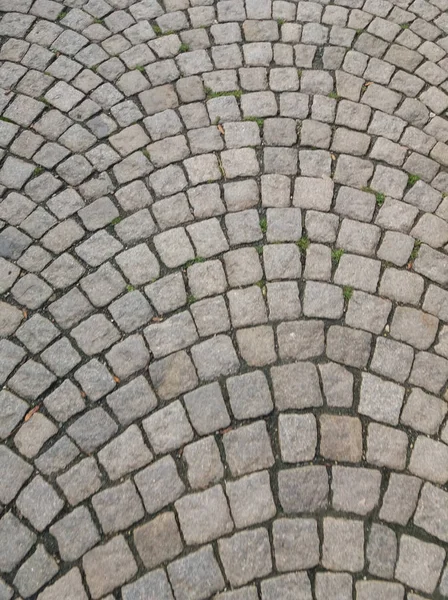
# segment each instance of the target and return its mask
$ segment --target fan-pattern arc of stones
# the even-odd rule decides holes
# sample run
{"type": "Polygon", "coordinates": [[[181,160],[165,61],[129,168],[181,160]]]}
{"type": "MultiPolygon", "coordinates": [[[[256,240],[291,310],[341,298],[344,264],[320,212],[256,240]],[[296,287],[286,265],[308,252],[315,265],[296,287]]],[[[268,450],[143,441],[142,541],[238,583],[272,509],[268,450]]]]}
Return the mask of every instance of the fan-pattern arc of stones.
{"type": "Polygon", "coordinates": [[[0,385],[0,599],[189,600],[353,599],[414,600],[448,598],[448,447],[447,400],[448,358],[448,0],[339,0],[332,2],[265,0],[0,0],[0,385]]]}

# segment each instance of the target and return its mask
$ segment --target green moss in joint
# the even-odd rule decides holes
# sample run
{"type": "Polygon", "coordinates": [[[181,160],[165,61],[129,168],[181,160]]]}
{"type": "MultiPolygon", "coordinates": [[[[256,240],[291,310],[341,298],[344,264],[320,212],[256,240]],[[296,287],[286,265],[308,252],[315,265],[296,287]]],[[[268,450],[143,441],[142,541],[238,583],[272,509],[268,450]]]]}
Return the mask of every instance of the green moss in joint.
{"type": "Polygon", "coordinates": [[[33,176],[37,177],[39,175],[43,172],[44,172],[44,168],[42,166],[38,166],[34,169],[33,174],[33,176]]]}
{"type": "Polygon", "coordinates": [[[418,256],[419,252],[422,242],[419,240],[415,240],[413,249],[410,256],[410,258],[413,262],[418,256]]]}
{"type": "Polygon", "coordinates": [[[310,242],[307,236],[302,236],[296,243],[302,252],[306,252],[306,251],[310,244],[310,242]]]}
{"type": "Polygon", "coordinates": [[[217,92],[213,92],[210,88],[206,88],[205,90],[207,95],[207,98],[210,99],[214,98],[223,97],[233,96],[236,98],[241,98],[242,94],[242,90],[227,91],[217,92]]]}
{"type": "Polygon", "coordinates": [[[339,262],[341,258],[344,253],[344,250],[340,248],[338,249],[333,249],[332,252],[332,259],[333,261],[336,265],[340,263],[339,262]]]}
{"type": "Polygon", "coordinates": [[[203,257],[196,257],[196,258],[186,262],[183,266],[184,270],[185,269],[197,263],[201,263],[206,261],[205,260],[203,257]]]}
{"type": "Polygon", "coordinates": [[[343,295],[345,300],[350,300],[353,294],[353,288],[349,286],[344,286],[343,289],[343,295]]]}
{"type": "Polygon", "coordinates": [[[252,121],[257,123],[260,128],[263,127],[264,123],[264,118],[254,117],[245,117],[244,120],[247,121],[252,121]]]}
{"type": "Polygon", "coordinates": [[[414,174],[409,174],[408,177],[408,183],[409,187],[412,187],[416,182],[420,180],[420,178],[418,175],[414,174]]]}

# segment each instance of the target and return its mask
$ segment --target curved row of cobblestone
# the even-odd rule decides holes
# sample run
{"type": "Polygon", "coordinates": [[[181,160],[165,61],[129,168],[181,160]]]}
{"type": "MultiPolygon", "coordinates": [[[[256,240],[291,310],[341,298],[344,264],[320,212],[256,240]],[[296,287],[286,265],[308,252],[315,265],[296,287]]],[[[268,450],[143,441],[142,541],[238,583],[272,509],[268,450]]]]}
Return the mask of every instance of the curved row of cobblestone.
{"type": "Polygon", "coordinates": [[[448,0],[289,0],[0,0],[0,386],[0,600],[172,600],[375,599],[395,600],[448,597],[448,195],[448,0]]]}

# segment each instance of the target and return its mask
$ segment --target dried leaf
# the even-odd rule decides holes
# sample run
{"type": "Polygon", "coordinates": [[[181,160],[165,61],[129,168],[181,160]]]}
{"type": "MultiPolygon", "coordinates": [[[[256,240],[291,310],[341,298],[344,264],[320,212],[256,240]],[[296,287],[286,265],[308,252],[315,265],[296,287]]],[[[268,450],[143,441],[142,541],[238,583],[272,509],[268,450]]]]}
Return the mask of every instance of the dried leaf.
{"type": "Polygon", "coordinates": [[[336,160],[336,156],[333,154],[331,154],[331,158],[332,160],[336,160]]]}
{"type": "Polygon", "coordinates": [[[22,311],[24,319],[27,319],[28,317],[28,311],[26,309],[22,309],[22,311]]]}
{"type": "Polygon", "coordinates": [[[374,82],[370,81],[366,83],[365,82],[365,87],[369,86],[374,82]]]}
{"type": "Polygon", "coordinates": [[[151,321],[157,323],[161,322],[165,319],[162,317],[161,317],[155,316],[157,317],[153,317],[151,321]]]}
{"type": "Polygon", "coordinates": [[[113,378],[116,383],[120,383],[120,379],[116,376],[113,376],[113,378]]]}
{"type": "Polygon", "coordinates": [[[29,421],[32,416],[38,411],[39,411],[40,407],[39,405],[38,405],[34,407],[25,415],[24,419],[24,423],[25,422],[29,421]]]}
{"type": "Polygon", "coordinates": [[[233,430],[232,426],[230,426],[226,428],[219,431],[221,432],[218,433],[223,434],[227,433],[233,430]]]}
{"type": "Polygon", "coordinates": [[[222,125],[218,124],[217,129],[218,127],[219,132],[223,135],[225,134],[224,127],[223,129],[222,125]]]}

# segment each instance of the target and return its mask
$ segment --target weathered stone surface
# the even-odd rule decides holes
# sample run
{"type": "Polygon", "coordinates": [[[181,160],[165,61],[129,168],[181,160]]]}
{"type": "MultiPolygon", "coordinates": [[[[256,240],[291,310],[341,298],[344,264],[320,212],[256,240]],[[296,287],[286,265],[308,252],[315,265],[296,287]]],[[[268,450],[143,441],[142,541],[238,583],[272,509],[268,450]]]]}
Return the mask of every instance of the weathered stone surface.
{"type": "Polygon", "coordinates": [[[129,479],[123,483],[99,492],[92,499],[92,505],[102,529],[105,534],[115,533],[128,528],[141,519],[144,515],[144,509],[141,500],[133,483],[129,479]]]}
{"type": "Polygon", "coordinates": [[[258,577],[262,577],[268,575],[272,569],[271,549],[266,528],[259,529],[237,533],[230,537],[219,540],[218,544],[219,552],[226,574],[232,585],[238,586],[243,585],[258,577]]]}
{"type": "Polygon", "coordinates": [[[38,591],[57,574],[59,568],[56,562],[47,552],[44,546],[39,544],[33,554],[25,561],[17,572],[14,579],[14,585],[22,596],[26,597],[30,596],[38,591]]]}
{"type": "Polygon", "coordinates": [[[4,515],[0,521],[0,540],[2,541],[0,555],[0,564],[3,572],[11,572],[27,553],[35,542],[36,536],[10,512],[4,515]]]}
{"type": "MultiPolygon", "coordinates": [[[[164,571],[160,569],[156,570],[156,571],[146,574],[134,582],[123,586],[122,591],[122,596],[124,600],[130,600],[143,596],[149,600],[172,600],[173,596],[171,590],[167,577],[164,571]]],[[[111,600],[113,597],[113,595],[106,597],[111,600]]]]}
{"type": "Polygon", "coordinates": [[[16,504],[22,514],[38,531],[42,531],[53,521],[64,506],[64,501],[59,497],[50,484],[47,483],[42,477],[38,475],[23,489],[16,500],[16,504]]]}
{"type": "Polygon", "coordinates": [[[324,510],[327,506],[328,502],[329,490],[328,475],[325,467],[319,466],[309,466],[280,471],[278,477],[279,496],[282,507],[286,513],[314,512],[324,510]]]}
{"type": "Polygon", "coordinates": [[[56,600],[64,596],[70,600],[86,600],[87,596],[79,569],[75,567],[60,578],[53,584],[45,588],[38,596],[39,600],[56,600]]]}
{"type": "Polygon", "coordinates": [[[98,458],[100,462],[106,470],[110,479],[114,480],[118,479],[127,474],[144,466],[152,460],[152,455],[145,444],[141,433],[139,429],[136,425],[131,425],[123,432],[113,440],[106,445],[98,454],[98,458]]]}
{"type": "Polygon", "coordinates": [[[439,484],[444,484],[448,479],[448,447],[441,442],[419,435],[414,445],[409,466],[409,470],[414,474],[439,484]]]}
{"type": "Polygon", "coordinates": [[[176,500],[183,493],[185,488],[183,483],[178,474],[176,465],[171,457],[167,456],[157,461],[152,465],[148,466],[137,474],[134,479],[138,489],[143,499],[147,513],[153,513],[157,512],[162,508],[176,500]]]}
{"type": "Polygon", "coordinates": [[[99,598],[127,581],[134,576],[137,571],[137,566],[129,548],[125,540],[122,536],[117,536],[105,544],[97,547],[91,550],[83,557],[83,566],[86,576],[86,581],[93,598],[99,598]]]}
{"type": "Polygon", "coordinates": [[[314,459],[317,443],[317,427],[314,415],[308,414],[295,415],[293,414],[280,414],[278,420],[278,427],[281,456],[283,461],[292,463],[303,462],[314,459]]]}
{"type": "Polygon", "coordinates": [[[431,534],[444,541],[448,538],[447,521],[446,516],[448,508],[448,497],[446,492],[427,482],[423,487],[414,518],[414,523],[431,534]]]}
{"type": "Polygon", "coordinates": [[[382,525],[373,524],[369,536],[366,551],[366,556],[369,572],[373,575],[387,579],[392,579],[394,572],[397,556],[397,539],[393,530],[382,525]]]}
{"type": "Polygon", "coordinates": [[[423,592],[431,594],[435,589],[442,567],[445,556],[445,551],[434,544],[421,541],[414,537],[407,535],[403,535],[400,540],[399,553],[395,576],[400,581],[423,592]]]}
{"type": "Polygon", "coordinates": [[[13,500],[26,481],[28,480],[33,472],[33,467],[26,462],[20,457],[4,445],[0,446],[0,470],[1,474],[0,483],[0,500],[3,504],[7,504],[13,500]]]}
{"type": "Polygon", "coordinates": [[[338,519],[331,517],[326,517],[323,522],[324,536],[322,552],[322,562],[324,567],[333,570],[346,570],[350,572],[356,572],[362,570],[364,566],[364,529],[362,521],[338,519]]]}
{"type": "Polygon", "coordinates": [[[322,415],[320,418],[321,440],[320,445],[320,452],[323,456],[332,460],[352,462],[355,463],[361,459],[362,451],[362,438],[361,423],[359,419],[355,417],[328,415],[322,415]]]}
{"type": "Polygon", "coordinates": [[[75,505],[89,497],[101,487],[102,483],[102,477],[94,457],[89,457],[84,459],[75,465],[65,473],[61,475],[57,478],[57,483],[67,498],[70,504],[75,505]]]}
{"type": "Polygon", "coordinates": [[[404,388],[394,383],[384,381],[379,378],[366,373],[362,378],[360,397],[359,412],[377,420],[392,425],[397,425],[398,423],[405,392],[404,388]]]}
{"type": "Polygon", "coordinates": [[[185,557],[171,563],[168,568],[168,574],[175,593],[177,598],[181,600],[200,600],[222,590],[225,586],[224,580],[220,569],[214,556],[212,547],[209,545],[185,557]]]}
{"type": "Polygon", "coordinates": [[[268,433],[266,429],[266,425],[261,420],[254,423],[241,427],[224,435],[223,440],[227,461],[231,471],[235,476],[270,467],[274,462],[274,458],[268,433]]]}
{"type": "Polygon", "coordinates": [[[277,568],[281,571],[299,570],[311,568],[319,563],[319,540],[316,520],[308,518],[282,518],[276,520],[273,525],[273,541],[275,557],[277,568]]]}
{"type": "Polygon", "coordinates": [[[448,223],[448,40],[448,0],[321,0],[0,0],[0,373],[0,599],[127,600],[280,600],[398,600],[448,596],[446,485],[448,481],[448,223]]]}
{"type": "Polygon", "coordinates": [[[181,529],[187,544],[203,544],[219,537],[233,530],[233,525],[226,499],[221,486],[215,486],[203,492],[187,495],[175,503],[175,507],[179,518],[181,529]]]}
{"type": "Polygon", "coordinates": [[[138,552],[143,562],[148,569],[152,568],[167,560],[171,560],[181,552],[183,546],[178,527],[173,512],[164,512],[146,524],[139,527],[134,531],[134,542],[138,552]]]}
{"type": "Polygon", "coordinates": [[[271,374],[273,385],[275,405],[279,410],[286,410],[292,408],[300,409],[321,406],[323,403],[316,367],[311,363],[307,362],[299,362],[271,368],[271,374]]]}
{"type": "Polygon", "coordinates": [[[367,461],[372,464],[379,466],[385,466],[392,469],[401,470],[405,468],[407,460],[407,453],[409,441],[406,433],[397,429],[374,423],[370,423],[368,427],[367,446],[367,461]]]}

